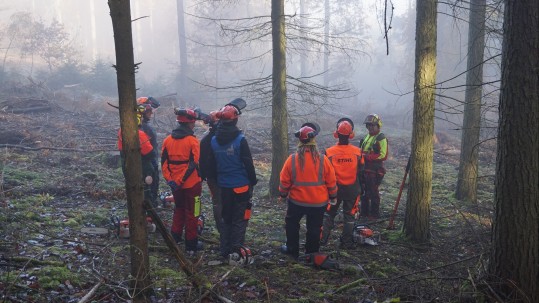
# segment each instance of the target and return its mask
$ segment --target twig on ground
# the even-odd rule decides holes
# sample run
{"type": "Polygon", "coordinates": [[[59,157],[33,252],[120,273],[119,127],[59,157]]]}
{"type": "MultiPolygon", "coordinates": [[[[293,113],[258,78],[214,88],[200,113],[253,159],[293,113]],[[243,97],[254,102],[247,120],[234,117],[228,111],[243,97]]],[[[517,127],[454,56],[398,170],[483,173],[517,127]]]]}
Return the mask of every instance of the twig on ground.
{"type": "Polygon", "coordinates": [[[99,287],[103,284],[103,280],[100,280],[87,294],[78,301],[78,303],[84,303],[88,301],[95,293],[99,287]]]}

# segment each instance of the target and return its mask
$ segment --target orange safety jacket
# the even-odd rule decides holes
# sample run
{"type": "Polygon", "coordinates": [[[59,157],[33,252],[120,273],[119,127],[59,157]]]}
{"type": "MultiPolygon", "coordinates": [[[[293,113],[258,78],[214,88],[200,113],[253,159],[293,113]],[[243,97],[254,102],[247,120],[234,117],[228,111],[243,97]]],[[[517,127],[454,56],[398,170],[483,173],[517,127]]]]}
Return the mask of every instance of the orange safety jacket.
{"type": "MultiPolygon", "coordinates": [[[[145,132],[140,129],[138,129],[139,141],[141,151],[141,155],[144,156],[148,155],[153,150],[153,146],[151,144],[150,139],[151,139],[145,132]]],[[[117,144],[118,146],[118,150],[121,151],[123,150],[122,137],[121,129],[119,129],[118,134],[118,140],[117,144]]]]}
{"type": "Polygon", "coordinates": [[[359,173],[364,164],[364,160],[362,156],[362,152],[360,148],[350,144],[342,145],[338,144],[326,149],[326,155],[335,169],[336,180],[339,185],[350,185],[355,184],[359,173]]]}
{"type": "Polygon", "coordinates": [[[191,188],[201,181],[198,171],[200,155],[200,147],[199,142],[196,137],[191,135],[180,138],[174,138],[170,135],[164,139],[162,147],[162,157],[161,161],[162,165],[162,174],[166,181],[173,181],[185,188],[191,188]]]}
{"type": "Polygon", "coordinates": [[[336,182],[335,171],[328,158],[324,155],[320,155],[319,161],[313,161],[313,158],[309,151],[305,151],[305,160],[303,170],[300,166],[297,153],[288,157],[280,173],[280,182],[279,189],[281,197],[288,196],[289,201],[299,206],[314,207],[326,206],[329,199],[336,198],[337,194],[337,186],[336,182]]]}

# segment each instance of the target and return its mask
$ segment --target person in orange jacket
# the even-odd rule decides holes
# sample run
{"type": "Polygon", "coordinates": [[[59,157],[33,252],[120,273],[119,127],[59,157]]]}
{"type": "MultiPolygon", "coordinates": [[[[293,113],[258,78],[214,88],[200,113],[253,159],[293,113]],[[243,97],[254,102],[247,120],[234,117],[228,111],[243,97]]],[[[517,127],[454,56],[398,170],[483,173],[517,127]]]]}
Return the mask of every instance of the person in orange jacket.
{"type": "Polygon", "coordinates": [[[380,200],[379,187],[383,179],[386,172],[383,162],[387,159],[388,153],[388,142],[386,137],[380,130],[382,126],[382,119],[376,114],[369,114],[364,121],[369,133],[361,140],[359,144],[364,156],[365,162],[365,166],[362,181],[364,184],[364,192],[361,198],[361,217],[370,220],[378,219],[380,215],[380,200]]]}
{"type": "MultiPolygon", "coordinates": [[[[146,109],[146,106],[140,105],[137,108],[137,114],[138,131],[140,150],[141,154],[142,174],[144,189],[144,199],[152,202],[151,185],[153,183],[153,179],[156,173],[156,169],[152,164],[152,160],[155,156],[156,152],[151,143],[151,139],[141,128],[143,113],[146,109]]],[[[119,128],[118,133],[118,138],[117,145],[120,152],[121,158],[122,171],[125,178],[125,155],[123,151],[122,131],[119,128]]]]}
{"type": "Polygon", "coordinates": [[[150,96],[151,97],[141,97],[137,98],[137,104],[144,106],[144,110],[142,114],[141,130],[145,132],[147,136],[149,136],[151,144],[154,150],[154,157],[151,162],[154,168],[154,174],[152,177],[153,181],[151,187],[151,195],[150,199],[153,206],[157,207],[158,203],[159,181],[158,151],[159,149],[157,141],[157,135],[155,131],[151,125],[151,119],[154,113],[160,105],[160,102],[154,98],[150,96]]]}
{"type": "Polygon", "coordinates": [[[324,213],[328,204],[328,199],[332,203],[336,202],[337,190],[335,171],[328,158],[318,152],[317,145],[315,139],[320,130],[319,126],[314,123],[306,123],[294,134],[299,140],[297,152],[288,157],[280,173],[279,195],[281,199],[287,198],[287,210],[285,219],[286,245],[281,246],[281,252],[292,256],[297,259],[299,255],[299,238],[300,222],[303,216],[306,216],[307,231],[306,235],[305,254],[318,252],[320,247],[320,236],[324,213]]]}
{"type": "Polygon", "coordinates": [[[341,239],[341,246],[346,248],[353,246],[353,233],[355,217],[358,211],[359,196],[361,191],[359,179],[364,164],[361,149],[348,143],[354,136],[354,125],[351,119],[346,118],[342,118],[337,121],[334,137],[338,139],[338,143],[325,151],[326,155],[335,169],[335,173],[337,181],[338,189],[336,204],[328,206],[327,210],[324,216],[323,227],[321,237],[321,245],[326,245],[334,225],[334,219],[341,204],[343,205],[343,212],[344,224],[341,239]]]}
{"type": "Polygon", "coordinates": [[[200,152],[199,140],[195,137],[193,129],[195,125],[197,115],[193,109],[180,109],[176,108],[175,112],[179,126],[172,131],[171,135],[167,136],[163,141],[161,158],[162,172],[164,178],[171,189],[175,203],[171,233],[176,242],[181,242],[183,229],[185,228],[185,249],[188,254],[193,255],[200,247],[198,243],[197,222],[201,212],[200,197],[202,189],[202,183],[198,171],[200,152]]]}

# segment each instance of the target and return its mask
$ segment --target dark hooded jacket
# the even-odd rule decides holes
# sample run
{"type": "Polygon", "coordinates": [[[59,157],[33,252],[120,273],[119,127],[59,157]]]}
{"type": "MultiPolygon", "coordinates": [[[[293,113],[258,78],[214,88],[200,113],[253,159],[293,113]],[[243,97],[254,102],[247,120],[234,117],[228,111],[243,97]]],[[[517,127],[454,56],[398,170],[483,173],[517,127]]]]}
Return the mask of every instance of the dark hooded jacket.
{"type": "MultiPolygon", "coordinates": [[[[235,123],[226,122],[222,122],[218,124],[215,134],[216,141],[220,145],[224,145],[229,143],[233,141],[242,131],[237,127],[235,123]]],[[[256,174],[251,153],[246,139],[244,137],[240,143],[240,157],[246,171],[249,182],[252,187],[257,184],[256,174]]],[[[209,147],[208,175],[213,176],[217,176],[217,163],[213,151],[211,147],[211,138],[209,139],[210,149],[209,147]]]]}

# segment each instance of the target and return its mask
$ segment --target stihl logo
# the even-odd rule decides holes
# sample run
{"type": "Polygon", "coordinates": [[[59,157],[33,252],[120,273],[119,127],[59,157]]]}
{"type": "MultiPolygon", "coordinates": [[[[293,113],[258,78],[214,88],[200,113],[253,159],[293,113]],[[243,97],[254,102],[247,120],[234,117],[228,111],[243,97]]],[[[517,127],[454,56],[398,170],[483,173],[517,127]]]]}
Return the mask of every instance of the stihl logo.
{"type": "Polygon", "coordinates": [[[350,158],[346,159],[338,159],[337,162],[340,163],[351,163],[354,161],[350,158]]]}

